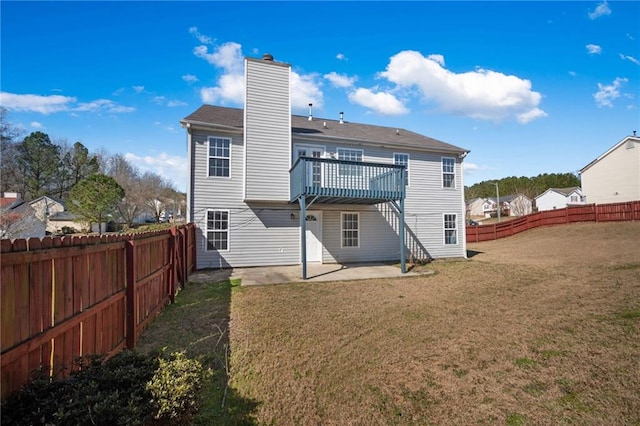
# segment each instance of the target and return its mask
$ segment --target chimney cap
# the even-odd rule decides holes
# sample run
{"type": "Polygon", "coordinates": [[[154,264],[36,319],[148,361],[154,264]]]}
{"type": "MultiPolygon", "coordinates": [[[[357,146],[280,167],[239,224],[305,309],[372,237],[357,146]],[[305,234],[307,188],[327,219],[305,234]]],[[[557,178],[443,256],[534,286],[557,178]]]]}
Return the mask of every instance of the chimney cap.
{"type": "Polygon", "coordinates": [[[274,60],[273,55],[269,54],[270,53],[265,53],[264,55],[263,53],[263,58],[261,58],[265,61],[272,61],[274,60]]]}

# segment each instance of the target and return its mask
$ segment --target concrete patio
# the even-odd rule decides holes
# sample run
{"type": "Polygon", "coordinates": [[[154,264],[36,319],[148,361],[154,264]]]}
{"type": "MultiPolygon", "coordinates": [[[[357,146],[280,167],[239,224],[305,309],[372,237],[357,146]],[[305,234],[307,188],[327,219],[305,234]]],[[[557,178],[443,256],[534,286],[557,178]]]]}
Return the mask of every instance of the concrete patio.
{"type": "Polygon", "coordinates": [[[307,280],[302,279],[302,265],[280,266],[273,266],[208,270],[197,270],[189,276],[189,281],[221,281],[227,279],[241,279],[242,286],[303,282],[336,281],[348,281],[352,280],[417,276],[430,274],[434,271],[421,268],[420,272],[409,271],[403,275],[398,265],[386,264],[331,264],[309,263],[307,267],[307,280]]]}

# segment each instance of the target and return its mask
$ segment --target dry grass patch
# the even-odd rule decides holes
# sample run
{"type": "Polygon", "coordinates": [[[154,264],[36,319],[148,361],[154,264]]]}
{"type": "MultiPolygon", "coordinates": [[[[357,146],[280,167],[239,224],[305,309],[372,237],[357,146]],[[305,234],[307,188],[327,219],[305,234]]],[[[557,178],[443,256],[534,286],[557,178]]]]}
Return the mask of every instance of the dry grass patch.
{"type": "Polygon", "coordinates": [[[640,223],[613,223],[605,224],[578,224],[530,231],[505,240],[474,244],[468,248],[478,253],[469,261],[437,261],[428,266],[437,272],[430,276],[344,282],[314,283],[236,288],[229,296],[230,392],[238,399],[229,402],[225,419],[230,423],[327,425],[530,424],[640,424],[640,252],[640,223]],[[232,415],[235,408],[243,415],[232,415]]]}

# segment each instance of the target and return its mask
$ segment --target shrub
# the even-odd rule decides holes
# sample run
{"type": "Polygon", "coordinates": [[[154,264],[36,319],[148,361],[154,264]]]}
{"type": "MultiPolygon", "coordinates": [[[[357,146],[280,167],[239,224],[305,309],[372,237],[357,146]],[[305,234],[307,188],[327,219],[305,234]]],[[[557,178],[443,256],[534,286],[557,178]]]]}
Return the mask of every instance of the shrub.
{"type": "Polygon", "coordinates": [[[66,235],[69,234],[74,234],[79,232],[74,228],[69,226],[63,226],[60,231],[61,233],[66,235]]]}
{"type": "Polygon", "coordinates": [[[204,370],[200,362],[186,357],[184,352],[175,352],[167,359],[159,358],[159,365],[155,375],[146,386],[153,396],[152,400],[157,410],[155,418],[166,423],[176,423],[180,420],[184,420],[193,416],[197,412],[198,392],[202,387],[205,380],[211,376],[210,370],[204,370]]]}
{"type": "Polygon", "coordinates": [[[77,363],[80,369],[66,378],[50,378],[43,374],[36,375],[34,379],[17,394],[10,397],[1,404],[1,425],[25,425],[44,424],[67,425],[145,425],[157,423],[179,423],[197,410],[197,392],[207,374],[199,362],[187,359],[182,353],[168,356],[155,354],[146,356],[126,349],[106,361],[101,356],[90,356],[79,359],[77,363]]]}

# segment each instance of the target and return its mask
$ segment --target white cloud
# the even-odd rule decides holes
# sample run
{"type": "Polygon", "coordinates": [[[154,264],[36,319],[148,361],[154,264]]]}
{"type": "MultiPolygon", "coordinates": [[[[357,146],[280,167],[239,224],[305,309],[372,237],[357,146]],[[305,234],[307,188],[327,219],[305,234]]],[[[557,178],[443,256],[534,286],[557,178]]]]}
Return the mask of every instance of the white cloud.
{"type": "Polygon", "coordinates": [[[591,20],[594,20],[602,16],[609,15],[611,14],[611,10],[609,9],[607,1],[605,0],[604,2],[599,4],[594,10],[593,12],[589,12],[588,15],[591,20]]]}
{"type": "Polygon", "coordinates": [[[36,112],[41,113],[45,115],[58,112],[99,112],[104,111],[112,113],[127,113],[135,111],[136,108],[119,105],[111,100],[101,99],[75,105],[77,99],[74,97],[69,97],[58,95],[45,96],[29,94],[15,94],[4,92],[0,94],[0,104],[10,110],[36,112]]]}
{"type": "Polygon", "coordinates": [[[348,59],[344,54],[340,53],[339,52],[336,56],[336,59],[343,61],[348,61],[348,59]]]}
{"type": "Polygon", "coordinates": [[[197,77],[197,76],[190,74],[185,74],[187,75],[183,75],[182,78],[185,82],[192,83],[199,81],[199,80],[197,77]]]}
{"type": "Polygon", "coordinates": [[[214,48],[213,52],[209,52],[209,48],[205,45],[201,45],[194,48],[194,55],[205,60],[212,65],[218,68],[222,68],[227,73],[239,74],[243,73],[244,58],[240,44],[233,42],[229,42],[214,48]]]}
{"type": "Polygon", "coordinates": [[[323,108],[323,94],[320,89],[320,83],[316,82],[317,76],[314,74],[308,74],[304,75],[291,71],[290,79],[291,89],[291,105],[293,109],[298,109],[307,108],[309,103],[313,103],[314,107],[323,108]]]}
{"type": "Polygon", "coordinates": [[[357,79],[357,77],[350,77],[345,74],[339,74],[335,72],[330,73],[326,74],[325,73],[324,78],[330,81],[334,87],[345,88],[352,87],[357,79]]]}
{"type": "Polygon", "coordinates": [[[187,104],[186,102],[178,100],[169,100],[166,105],[167,107],[171,107],[186,106],[187,104]]]}
{"type": "Polygon", "coordinates": [[[218,86],[214,87],[203,87],[200,91],[202,102],[209,104],[225,103],[225,101],[229,101],[240,104],[244,103],[244,74],[227,74],[221,76],[218,80],[218,86]]]}
{"type": "Polygon", "coordinates": [[[478,164],[464,161],[462,164],[463,168],[463,172],[468,175],[471,175],[475,173],[479,168],[478,164]]]}
{"type": "Polygon", "coordinates": [[[603,51],[602,50],[601,46],[593,44],[587,44],[586,47],[588,53],[593,55],[594,54],[599,54],[603,51]]]}
{"type": "Polygon", "coordinates": [[[357,104],[373,110],[378,113],[386,115],[395,115],[404,114],[408,112],[407,108],[393,94],[385,92],[373,92],[371,89],[359,88],[348,95],[350,101],[357,104]]]}
{"type": "Polygon", "coordinates": [[[207,44],[213,44],[213,39],[205,35],[200,34],[196,26],[189,28],[189,33],[193,35],[197,38],[200,43],[207,44]]]}
{"type": "Polygon", "coordinates": [[[157,174],[175,183],[177,190],[186,191],[188,174],[187,163],[186,157],[174,156],[161,152],[154,156],[141,156],[131,153],[125,153],[124,155],[128,162],[136,165],[143,173],[149,171],[157,174]]]}
{"type": "Polygon", "coordinates": [[[151,98],[152,102],[153,102],[159,105],[164,105],[168,107],[184,106],[188,104],[184,102],[179,100],[169,100],[164,96],[155,96],[151,98]]]}
{"type": "Polygon", "coordinates": [[[574,71],[569,71],[568,73],[570,74],[568,75],[575,76],[578,74],[574,71]]]}
{"type": "Polygon", "coordinates": [[[637,65],[640,65],[640,60],[634,57],[622,54],[619,54],[620,58],[624,60],[627,60],[637,65]]]}
{"type": "MultiPolygon", "coordinates": [[[[240,104],[244,102],[245,87],[244,74],[244,58],[241,45],[234,42],[229,42],[218,46],[214,46],[212,52],[206,45],[201,45],[194,48],[194,55],[205,60],[222,72],[217,81],[217,85],[212,87],[204,87],[200,89],[201,101],[208,104],[224,104],[229,102],[240,104]]],[[[293,108],[306,108],[310,102],[321,108],[323,104],[323,95],[320,89],[321,83],[317,82],[318,77],[314,74],[301,74],[291,71],[290,81],[291,87],[291,103],[293,108]]]]}
{"type": "Polygon", "coordinates": [[[598,82],[598,91],[593,95],[597,105],[600,107],[606,106],[611,107],[613,106],[613,100],[614,100],[620,97],[620,89],[625,82],[629,81],[625,78],[616,78],[611,85],[604,85],[598,82]]]}
{"type": "Polygon", "coordinates": [[[132,86],[133,90],[137,93],[142,93],[144,91],[145,87],[143,86],[137,85],[139,86],[132,86]]]}
{"type": "Polygon", "coordinates": [[[0,92],[0,104],[10,110],[38,112],[44,114],[48,114],[68,110],[73,103],[76,102],[76,98],[67,96],[57,95],[44,96],[31,94],[16,94],[5,92],[0,92]]]}
{"type": "Polygon", "coordinates": [[[74,111],[87,112],[99,112],[104,111],[112,113],[127,113],[135,111],[135,108],[131,107],[121,106],[110,100],[106,99],[100,99],[89,102],[77,104],[78,106],[70,109],[74,111]]]}
{"type": "Polygon", "coordinates": [[[499,121],[513,117],[522,123],[545,116],[545,112],[538,107],[542,98],[541,94],[532,90],[530,81],[516,76],[479,68],[474,71],[455,73],[444,68],[444,58],[440,55],[431,55],[427,58],[417,51],[402,51],[392,57],[385,71],[379,75],[404,89],[417,89],[417,95],[425,102],[431,101],[436,103],[442,111],[468,116],[477,119],[499,121]]]}
{"type": "Polygon", "coordinates": [[[34,121],[30,123],[30,125],[32,128],[41,129],[43,128],[43,126],[40,122],[34,121]]]}

